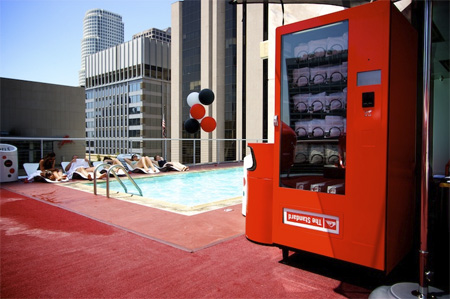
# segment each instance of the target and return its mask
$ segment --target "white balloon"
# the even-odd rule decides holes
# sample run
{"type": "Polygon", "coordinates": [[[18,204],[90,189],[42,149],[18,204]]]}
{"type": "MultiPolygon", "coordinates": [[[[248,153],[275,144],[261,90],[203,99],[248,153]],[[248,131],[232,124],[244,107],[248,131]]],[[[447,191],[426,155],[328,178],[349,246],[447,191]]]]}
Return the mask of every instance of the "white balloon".
{"type": "Polygon", "coordinates": [[[196,104],[201,104],[198,97],[199,93],[197,92],[191,92],[187,97],[187,102],[190,107],[191,107],[196,104]]]}

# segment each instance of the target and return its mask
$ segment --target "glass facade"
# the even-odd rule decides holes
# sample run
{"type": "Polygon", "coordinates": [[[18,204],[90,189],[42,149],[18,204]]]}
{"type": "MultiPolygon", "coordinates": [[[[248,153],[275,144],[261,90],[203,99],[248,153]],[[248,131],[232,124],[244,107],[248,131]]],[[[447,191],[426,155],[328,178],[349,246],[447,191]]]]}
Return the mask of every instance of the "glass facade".
{"type": "Polygon", "coordinates": [[[128,42],[127,47],[136,51],[122,52],[117,59],[124,61],[131,61],[129,55],[136,52],[142,59],[132,64],[114,68],[112,65],[101,67],[110,72],[96,72],[97,66],[104,62],[104,57],[115,55],[114,47],[89,56],[87,60],[86,96],[85,100],[86,106],[86,137],[93,140],[86,145],[92,153],[107,155],[114,155],[121,153],[133,152],[150,156],[162,153],[162,144],[155,142],[139,140],[141,138],[162,138],[162,122],[163,108],[168,106],[170,98],[170,68],[169,61],[156,61],[156,65],[149,65],[146,58],[152,55],[149,51],[156,51],[162,53],[161,57],[170,57],[170,44],[142,37],[128,42]],[[141,72],[148,65],[149,70],[156,71],[141,72]],[[139,139],[132,141],[127,141],[130,137],[139,139]]]}
{"type": "MultiPolygon", "coordinates": [[[[182,96],[180,100],[182,103],[182,121],[187,120],[190,116],[190,108],[185,99],[192,92],[199,92],[201,88],[201,4],[200,0],[187,0],[183,2],[182,17],[182,32],[183,36],[182,41],[182,83],[182,96]]],[[[182,149],[182,159],[183,163],[192,163],[193,161],[192,144],[183,142],[182,149]]],[[[200,138],[200,132],[193,134],[188,133],[183,129],[182,138],[200,138]]],[[[196,161],[200,161],[200,144],[198,143],[196,150],[196,161]]]]}
{"type": "Polygon", "coordinates": [[[80,86],[85,86],[85,58],[89,55],[122,43],[124,42],[124,24],[120,15],[100,9],[96,9],[87,11],[83,20],[83,38],[81,44],[81,70],[79,76],[79,82],[80,86]]]}
{"type": "Polygon", "coordinates": [[[282,39],[281,71],[282,75],[281,88],[281,109],[282,131],[280,144],[280,186],[318,192],[325,192],[337,194],[345,194],[345,163],[347,104],[347,70],[348,48],[348,21],[329,25],[284,35],[282,39]],[[290,183],[295,179],[296,185],[290,183]]]}
{"type": "MultiPolygon", "coordinates": [[[[201,43],[211,41],[201,41],[201,26],[213,26],[210,24],[202,24],[201,15],[201,0],[184,0],[182,8],[182,74],[181,78],[182,94],[180,101],[182,102],[182,121],[187,120],[190,116],[190,108],[185,99],[192,92],[198,92],[202,89],[201,74],[201,43]]],[[[224,123],[224,138],[236,138],[236,9],[236,5],[225,2],[225,23],[216,25],[220,28],[224,28],[225,38],[223,44],[225,51],[224,55],[218,59],[223,59],[224,67],[224,94],[219,96],[225,100],[223,115],[224,123]]],[[[227,141],[224,147],[224,152],[225,160],[236,160],[236,143],[227,141]]],[[[193,157],[192,148],[192,142],[189,145],[183,146],[182,155],[184,163],[190,163],[193,157]]],[[[187,133],[183,127],[182,132],[182,138],[200,138],[200,131],[194,134],[187,133]]],[[[201,151],[199,142],[195,148],[196,161],[200,161],[201,151]]]]}
{"type": "MultiPolygon", "coordinates": [[[[235,139],[236,137],[236,59],[237,55],[236,40],[236,6],[226,2],[225,19],[225,114],[224,118],[225,122],[225,132],[224,137],[227,139],[235,139]]],[[[233,141],[226,141],[225,148],[225,161],[232,161],[237,159],[236,154],[236,143],[233,141]]]]}

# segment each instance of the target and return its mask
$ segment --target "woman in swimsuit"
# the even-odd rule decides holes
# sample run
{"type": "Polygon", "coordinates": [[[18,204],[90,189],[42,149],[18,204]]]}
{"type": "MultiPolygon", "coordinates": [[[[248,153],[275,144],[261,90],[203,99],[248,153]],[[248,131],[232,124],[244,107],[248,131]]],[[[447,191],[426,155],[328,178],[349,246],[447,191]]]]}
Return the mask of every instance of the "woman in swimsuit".
{"type": "Polygon", "coordinates": [[[51,179],[51,180],[60,181],[67,178],[67,175],[64,175],[60,169],[55,168],[55,164],[56,156],[54,152],[47,154],[44,158],[40,160],[39,165],[39,170],[41,171],[41,175],[44,177],[51,179]]]}
{"type": "Polygon", "coordinates": [[[158,155],[157,154],[154,158],[154,159],[160,168],[168,167],[172,167],[180,171],[186,171],[190,168],[178,162],[168,162],[158,155]]]}
{"type": "Polygon", "coordinates": [[[131,158],[132,159],[124,158],[124,159],[127,163],[131,165],[135,168],[137,167],[142,168],[147,172],[149,172],[149,167],[155,172],[156,172],[156,168],[154,166],[150,158],[146,156],[142,156],[140,159],[136,154],[133,154],[131,158]]]}

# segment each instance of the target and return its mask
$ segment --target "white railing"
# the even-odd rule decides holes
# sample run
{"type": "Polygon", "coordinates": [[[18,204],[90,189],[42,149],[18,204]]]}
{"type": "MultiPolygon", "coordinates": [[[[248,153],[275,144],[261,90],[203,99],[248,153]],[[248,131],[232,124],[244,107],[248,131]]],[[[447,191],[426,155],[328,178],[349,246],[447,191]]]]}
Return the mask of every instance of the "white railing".
{"type": "Polygon", "coordinates": [[[15,145],[18,149],[19,164],[37,162],[49,152],[55,152],[58,164],[63,161],[70,161],[73,155],[80,156],[85,153],[86,157],[91,161],[98,161],[104,156],[115,156],[119,154],[127,154],[134,153],[151,156],[158,155],[164,156],[169,161],[178,161],[184,164],[192,165],[210,163],[220,163],[234,161],[242,161],[248,152],[248,143],[258,143],[267,142],[267,140],[259,139],[199,139],[183,138],[179,139],[163,138],[128,138],[124,139],[112,138],[78,138],[36,137],[11,137],[0,137],[0,142],[15,145]],[[114,143],[110,140],[122,145],[120,148],[110,147],[105,150],[100,148],[101,152],[96,151],[95,145],[100,142],[109,143],[114,143]]]}

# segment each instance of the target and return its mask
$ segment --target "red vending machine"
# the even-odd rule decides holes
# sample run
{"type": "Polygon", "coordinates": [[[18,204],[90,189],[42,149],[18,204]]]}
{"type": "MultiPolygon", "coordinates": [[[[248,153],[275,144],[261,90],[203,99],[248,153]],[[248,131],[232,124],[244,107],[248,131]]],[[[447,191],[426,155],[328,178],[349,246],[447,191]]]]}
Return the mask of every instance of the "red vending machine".
{"type": "Polygon", "coordinates": [[[390,1],[380,1],[277,28],[276,34],[275,135],[273,144],[250,144],[254,164],[248,172],[248,197],[246,217],[246,235],[249,240],[262,244],[280,246],[284,254],[290,250],[302,250],[388,272],[408,253],[412,246],[415,194],[415,146],[417,34],[411,25],[390,1]]]}

